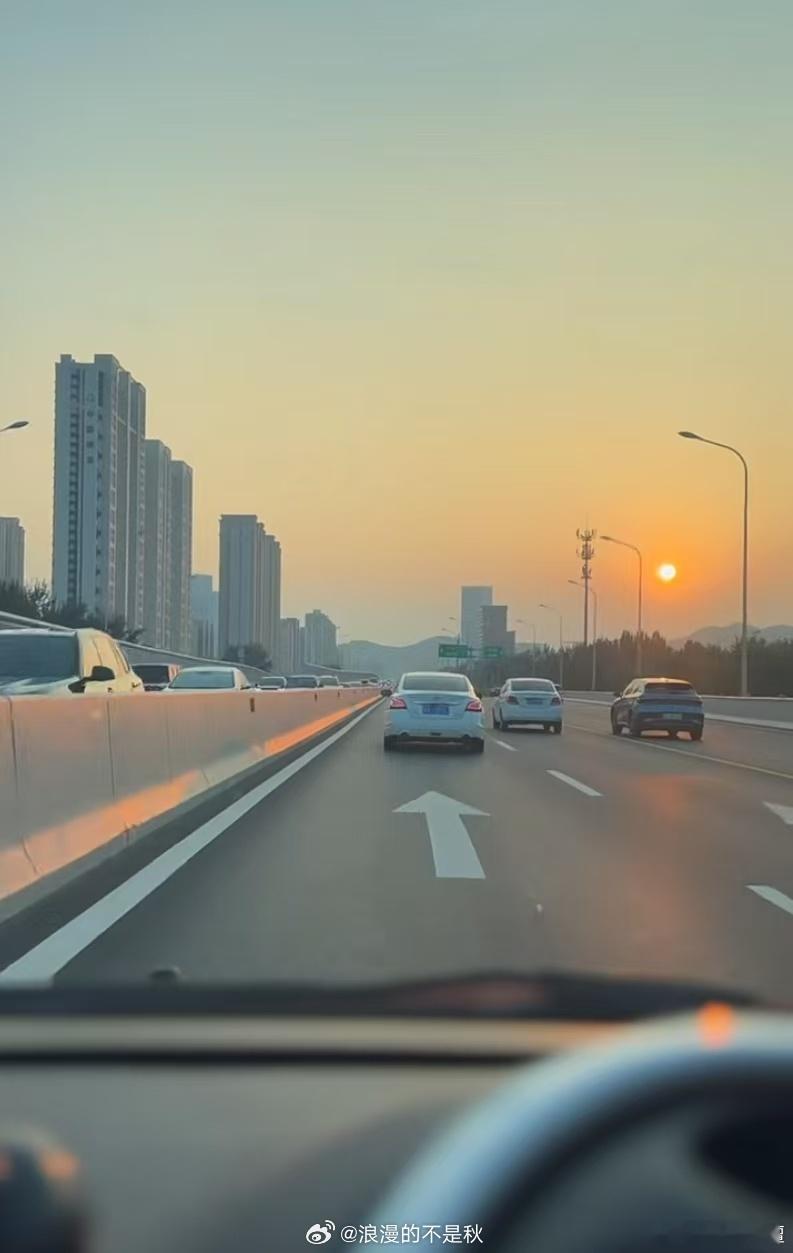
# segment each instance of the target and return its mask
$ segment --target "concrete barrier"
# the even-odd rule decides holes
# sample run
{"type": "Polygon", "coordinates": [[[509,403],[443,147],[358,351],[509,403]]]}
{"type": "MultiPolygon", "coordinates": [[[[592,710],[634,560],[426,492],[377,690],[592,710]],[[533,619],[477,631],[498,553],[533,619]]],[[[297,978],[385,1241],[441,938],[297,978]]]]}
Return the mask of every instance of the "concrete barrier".
{"type": "Polygon", "coordinates": [[[51,700],[33,697],[0,698],[0,921],[197,803],[256,765],[283,755],[377,701],[379,694],[369,687],[284,691],[152,693],[147,695],[75,697],[51,700]]]}

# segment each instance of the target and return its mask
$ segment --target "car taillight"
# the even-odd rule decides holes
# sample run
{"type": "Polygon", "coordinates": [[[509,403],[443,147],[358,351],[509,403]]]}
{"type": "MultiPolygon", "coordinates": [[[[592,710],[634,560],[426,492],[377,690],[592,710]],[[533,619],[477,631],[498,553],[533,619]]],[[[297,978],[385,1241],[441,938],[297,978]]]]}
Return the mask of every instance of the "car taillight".
{"type": "Polygon", "coordinates": [[[466,711],[471,712],[482,712],[483,708],[481,701],[477,698],[469,701],[466,706],[466,711]]]}
{"type": "Polygon", "coordinates": [[[513,695],[509,695],[507,698],[507,703],[514,704],[518,704],[519,702],[517,697],[513,695]]]}
{"type": "Polygon", "coordinates": [[[562,702],[560,697],[554,696],[550,702],[552,706],[560,706],[562,702]]]}
{"type": "Polygon", "coordinates": [[[401,696],[393,696],[388,707],[391,709],[407,709],[406,701],[401,696]]]}

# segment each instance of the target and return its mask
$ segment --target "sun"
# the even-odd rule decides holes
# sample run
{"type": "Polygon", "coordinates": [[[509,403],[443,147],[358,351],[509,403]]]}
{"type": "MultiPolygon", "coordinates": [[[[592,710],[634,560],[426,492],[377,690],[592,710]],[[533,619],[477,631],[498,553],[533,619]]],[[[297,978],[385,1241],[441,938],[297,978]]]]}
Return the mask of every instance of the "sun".
{"type": "Polygon", "coordinates": [[[662,563],[657,570],[657,575],[661,581],[668,583],[674,580],[677,576],[677,569],[675,565],[671,563],[662,563]]]}

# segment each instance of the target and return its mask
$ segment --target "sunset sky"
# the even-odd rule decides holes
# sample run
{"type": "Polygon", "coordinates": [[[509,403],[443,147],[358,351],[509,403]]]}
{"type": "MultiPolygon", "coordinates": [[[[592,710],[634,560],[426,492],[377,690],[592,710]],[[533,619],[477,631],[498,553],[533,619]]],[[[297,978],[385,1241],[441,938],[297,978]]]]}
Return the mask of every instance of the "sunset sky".
{"type": "MultiPolygon", "coordinates": [[[[148,430],[195,467],[195,570],[217,571],[217,519],[222,512],[256,512],[284,547],[284,614],[324,608],[349,636],[398,644],[438,632],[459,609],[460,583],[493,583],[497,598],[551,639],[556,626],[536,602],[558,603],[569,619],[568,639],[579,634],[575,527],[587,524],[642,546],[649,570],[672,561],[677,580],[648,579],[645,625],[671,634],[739,618],[740,465],[729,454],[676,438],[684,426],[742,448],[753,471],[750,618],[757,625],[793,621],[793,9],[788,0],[280,0],[29,0],[0,0],[0,345],[2,421],[30,418],[30,430],[0,436],[0,513],[20,516],[28,532],[28,576],[50,576],[54,362],[63,351],[83,360],[110,351],[148,388],[148,430]]],[[[613,634],[635,621],[632,554],[601,543],[593,565],[604,631],[613,634]]]]}

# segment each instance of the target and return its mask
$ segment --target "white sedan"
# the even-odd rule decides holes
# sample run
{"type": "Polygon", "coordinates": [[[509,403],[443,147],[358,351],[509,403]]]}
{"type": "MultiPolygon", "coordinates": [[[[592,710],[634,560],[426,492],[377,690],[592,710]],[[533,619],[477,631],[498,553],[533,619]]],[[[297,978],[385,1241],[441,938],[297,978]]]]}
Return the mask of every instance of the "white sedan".
{"type": "Polygon", "coordinates": [[[561,734],[563,727],[563,702],[555,684],[549,680],[538,678],[511,678],[506,681],[494,701],[492,715],[494,728],[504,731],[517,724],[541,726],[544,731],[561,734]]]}
{"type": "Polygon", "coordinates": [[[482,704],[466,675],[440,672],[424,672],[404,674],[396,687],[387,707],[384,732],[384,750],[389,751],[401,743],[418,742],[456,743],[475,753],[482,753],[484,749],[484,714],[482,704]]]}

